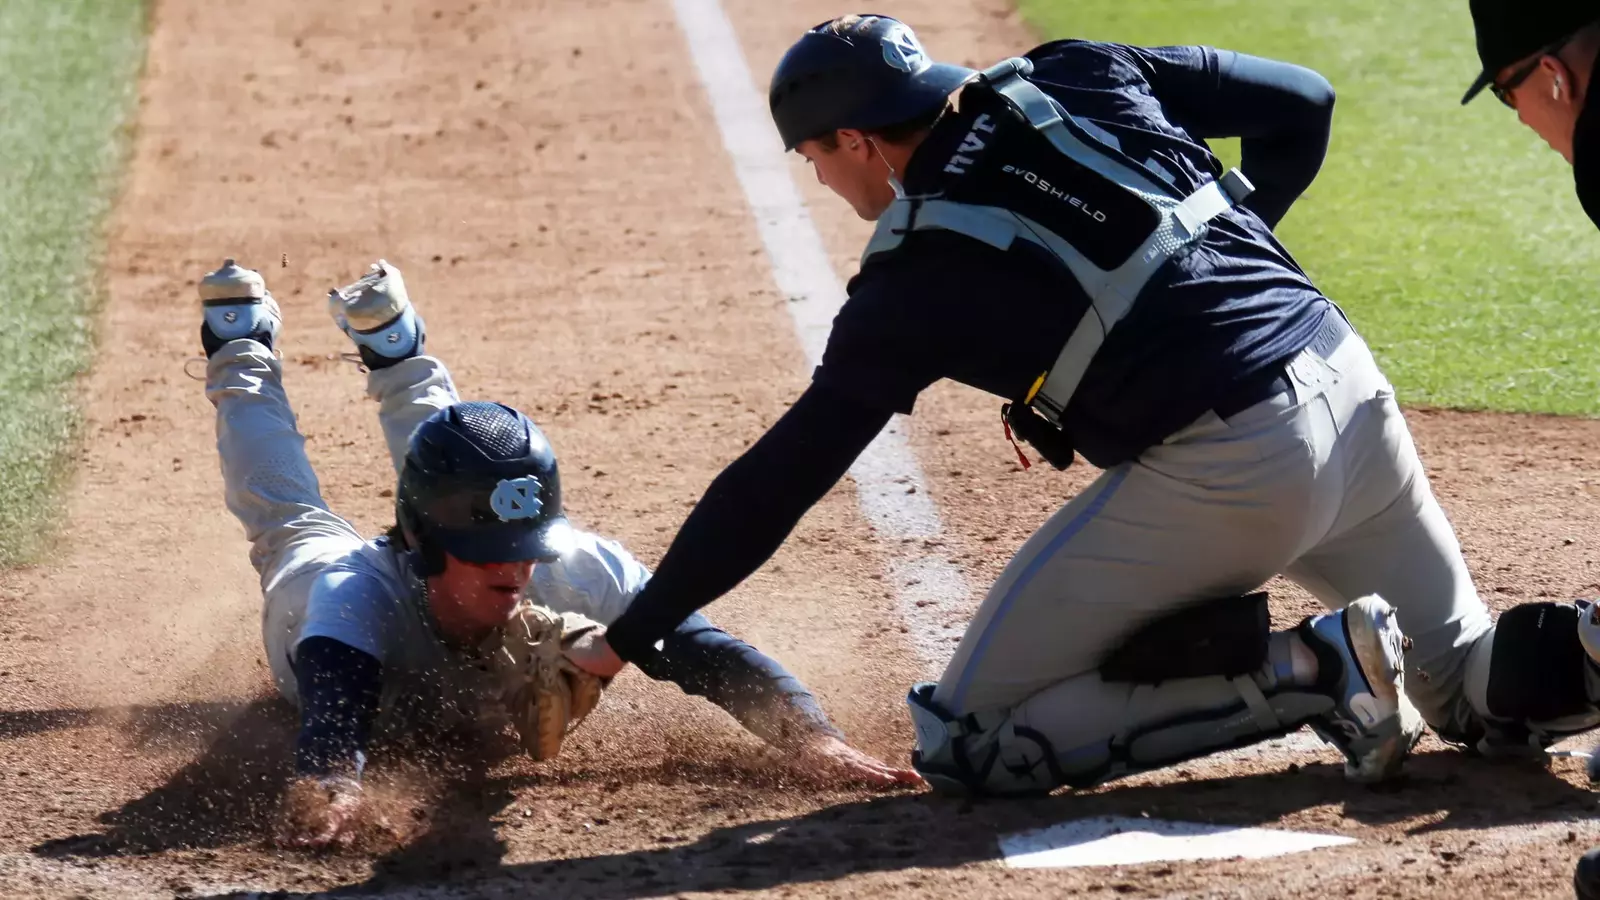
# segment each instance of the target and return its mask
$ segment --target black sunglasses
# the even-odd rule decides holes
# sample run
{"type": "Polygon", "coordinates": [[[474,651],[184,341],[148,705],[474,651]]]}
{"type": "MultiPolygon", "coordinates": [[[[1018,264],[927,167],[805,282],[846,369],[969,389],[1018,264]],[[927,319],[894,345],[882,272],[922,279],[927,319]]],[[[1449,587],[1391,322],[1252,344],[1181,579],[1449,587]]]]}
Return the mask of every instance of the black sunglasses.
{"type": "Polygon", "coordinates": [[[1557,54],[1572,38],[1568,36],[1543,47],[1524,65],[1516,70],[1503,82],[1495,81],[1491,82],[1488,87],[1492,94],[1505,106],[1512,109],[1517,108],[1510,93],[1525,82],[1538,67],[1544,57],[1557,54]]]}
{"type": "Polygon", "coordinates": [[[1525,65],[1512,73],[1504,82],[1495,81],[1490,83],[1488,87],[1492,94],[1504,105],[1508,108],[1515,109],[1516,105],[1510,93],[1525,82],[1537,67],[1544,54],[1540,54],[1525,65]]]}

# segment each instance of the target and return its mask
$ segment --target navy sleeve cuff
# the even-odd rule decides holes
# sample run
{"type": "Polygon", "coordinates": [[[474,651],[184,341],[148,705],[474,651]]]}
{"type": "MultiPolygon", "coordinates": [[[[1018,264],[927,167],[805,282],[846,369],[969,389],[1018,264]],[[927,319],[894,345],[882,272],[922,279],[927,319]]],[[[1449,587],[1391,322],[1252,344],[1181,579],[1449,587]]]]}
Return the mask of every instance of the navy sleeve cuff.
{"type": "Polygon", "coordinates": [[[778,662],[747,643],[718,628],[697,612],[680,625],[662,643],[661,651],[647,654],[639,668],[653,679],[673,682],[688,694],[703,696],[729,713],[747,729],[774,746],[790,747],[818,734],[844,736],[832,724],[809,689],[778,662]]]}
{"type": "Polygon", "coordinates": [[[381,665],[375,657],[327,637],[314,637],[301,641],[296,650],[294,665],[301,709],[301,728],[296,742],[295,767],[298,775],[360,777],[365,763],[364,750],[379,708],[382,682],[381,665]]]}
{"type": "Polygon", "coordinates": [[[606,639],[613,651],[625,662],[645,668],[658,653],[657,646],[681,622],[675,605],[656,603],[648,583],[625,612],[606,629],[606,639]]]}

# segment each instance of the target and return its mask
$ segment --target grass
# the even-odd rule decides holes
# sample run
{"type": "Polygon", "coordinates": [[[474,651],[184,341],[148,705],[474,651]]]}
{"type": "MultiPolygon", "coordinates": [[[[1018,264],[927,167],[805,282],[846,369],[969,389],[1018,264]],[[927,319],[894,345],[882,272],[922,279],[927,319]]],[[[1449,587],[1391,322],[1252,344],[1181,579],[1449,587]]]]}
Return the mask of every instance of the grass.
{"type": "MultiPolygon", "coordinates": [[[[1325,293],[1349,311],[1407,404],[1588,415],[1600,412],[1600,368],[1593,359],[1600,342],[1600,317],[1593,312],[1600,269],[1600,236],[1578,206],[1568,165],[1486,92],[1464,109],[1458,100],[1478,70],[1467,4],[1432,0],[1206,0],[1021,0],[1021,8],[1041,34],[1144,44],[1206,44],[1305,64],[1327,76],[1338,92],[1332,143],[1320,177],[1279,227],[1279,234],[1325,293]]],[[[1237,160],[1237,147],[1218,146],[1224,159],[1237,160]]]]}
{"type": "Polygon", "coordinates": [[[110,207],[125,146],[146,39],[144,0],[0,0],[0,567],[30,561],[46,546],[58,519],[59,493],[67,478],[78,429],[75,378],[85,370],[92,355],[94,313],[98,303],[100,227],[110,207]]]}

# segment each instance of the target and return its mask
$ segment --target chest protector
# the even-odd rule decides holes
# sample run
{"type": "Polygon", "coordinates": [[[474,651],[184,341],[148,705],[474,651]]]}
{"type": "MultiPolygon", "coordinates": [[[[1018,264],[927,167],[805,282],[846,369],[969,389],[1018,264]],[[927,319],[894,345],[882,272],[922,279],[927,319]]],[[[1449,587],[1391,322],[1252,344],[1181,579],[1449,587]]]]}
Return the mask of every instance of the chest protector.
{"type": "MultiPolygon", "coordinates": [[[[1209,221],[1246,198],[1254,189],[1236,168],[1191,194],[1184,194],[1155,166],[1135,162],[1103,131],[1075,120],[1059,103],[1023,77],[1034,69],[1029,60],[1013,57],[981,73],[959,98],[964,118],[976,109],[968,135],[946,164],[937,192],[897,198],[881,218],[861,261],[896,250],[911,231],[940,230],[961,234],[1006,251],[1018,241],[1030,242],[1064,267],[1086,292],[1091,303],[1048,372],[1041,374],[1022,401],[1059,434],[1062,416],[1089,365],[1112,328],[1125,317],[1157,269],[1202,240],[1209,221]]],[[[1062,468],[1040,439],[1017,423],[1019,431],[1062,468]]]]}

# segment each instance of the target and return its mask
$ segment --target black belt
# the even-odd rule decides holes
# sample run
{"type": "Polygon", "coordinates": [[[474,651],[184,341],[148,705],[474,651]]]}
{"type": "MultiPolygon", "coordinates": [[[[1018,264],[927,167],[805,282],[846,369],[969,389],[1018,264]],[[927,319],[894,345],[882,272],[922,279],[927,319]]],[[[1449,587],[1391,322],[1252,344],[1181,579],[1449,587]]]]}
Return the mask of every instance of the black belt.
{"type": "MultiPolygon", "coordinates": [[[[1233,386],[1211,410],[1220,418],[1227,419],[1259,403],[1293,390],[1293,385],[1287,373],[1287,360],[1273,365],[1233,386]]],[[[1317,331],[1306,348],[1326,359],[1352,331],[1341,312],[1331,306],[1327,311],[1317,331]]]]}

